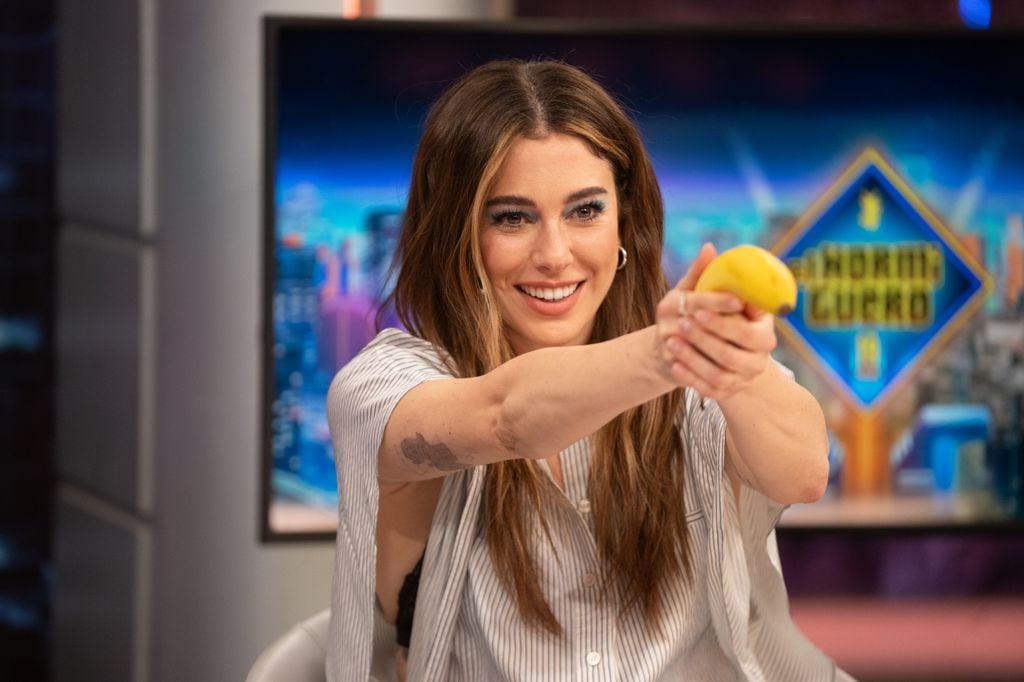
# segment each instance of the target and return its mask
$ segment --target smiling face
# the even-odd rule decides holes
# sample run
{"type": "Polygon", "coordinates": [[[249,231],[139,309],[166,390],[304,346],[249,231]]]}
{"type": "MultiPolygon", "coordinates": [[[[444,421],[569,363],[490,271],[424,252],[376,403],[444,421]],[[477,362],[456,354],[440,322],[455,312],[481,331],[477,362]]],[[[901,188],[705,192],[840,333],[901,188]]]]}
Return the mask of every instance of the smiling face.
{"type": "Polygon", "coordinates": [[[614,279],[619,256],[618,204],[612,165],[594,154],[581,138],[556,132],[539,139],[518,138],[512,145],[497,174],[486,201],[480,232],[480,244],[485,271],[513,350],[518,354],[544,347],[586,344],[594,325],[596,314],[614,279]]]}

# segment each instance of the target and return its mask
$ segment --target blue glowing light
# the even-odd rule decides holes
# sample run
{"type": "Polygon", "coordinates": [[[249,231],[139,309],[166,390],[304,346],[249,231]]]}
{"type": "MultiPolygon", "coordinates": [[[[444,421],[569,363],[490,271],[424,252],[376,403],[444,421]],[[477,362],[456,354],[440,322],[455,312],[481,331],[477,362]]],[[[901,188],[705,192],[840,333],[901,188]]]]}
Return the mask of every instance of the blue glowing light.
{"type": "Polygon", "coordinates": [[[961,18],[967,27],[974,29],[989,29],[991,21],[991,4],[990,0],[959,0],[959,11],[961,18]]]}

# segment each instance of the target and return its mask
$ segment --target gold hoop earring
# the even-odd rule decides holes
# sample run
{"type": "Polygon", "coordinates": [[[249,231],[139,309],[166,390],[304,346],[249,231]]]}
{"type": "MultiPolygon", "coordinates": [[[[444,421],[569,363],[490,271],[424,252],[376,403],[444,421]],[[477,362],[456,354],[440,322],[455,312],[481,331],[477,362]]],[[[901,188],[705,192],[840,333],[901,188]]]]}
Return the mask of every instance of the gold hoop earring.
{"type": "Polygon", "coordinates": [[[625,266],[628,261],[628,257],[627,252],[621,245],[618,249],[619,254],[618,263],[616,269],[621,271],[625,266]]]}

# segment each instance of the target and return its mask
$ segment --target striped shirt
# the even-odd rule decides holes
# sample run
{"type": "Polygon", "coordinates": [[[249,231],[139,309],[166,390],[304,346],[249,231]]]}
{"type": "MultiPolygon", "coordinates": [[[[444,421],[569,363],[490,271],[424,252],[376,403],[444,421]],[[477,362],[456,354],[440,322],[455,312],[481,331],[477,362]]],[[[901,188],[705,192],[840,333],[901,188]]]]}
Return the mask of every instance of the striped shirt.
{"type": "Polygon", "coordinates": [[[456,622],[449,679],[456,682],[503,679],[565,681],[720,679],[729,677],[732,667],[719,645],[710,617],[706,584],[707,529],[692,478],[685,478],[685,495],[692,573],[690,584],[682,575],[673,575],[664,595],[663,635],[659,637],[645,628],[641,612],[633,610],[620,621],[617,603],[605,599],[600,580],[599,558],[594,538],[587,484],[590,465],[590,439],[584,439],[560,453],[565,493],[552,483],[542,505],[554,546],[548,543],[546,536],[539,533],[532,548],[543,591],[564,632],[559,637],[522,625],[515,598],[501,586],[489,557],[485,531],[481,526],[470,551],[467,588],[463,593],[461,612],[456,622]]]}
{"type": "MultiPolygon", "coordinates": [[[[791,620],[773,532],[783,507],[744,485],[738,503],[723,472],[725,421],[714,401],[702,402],[687,390],[683,434],[687,454],[685,499],[694,559],[693,583],[679,579],[668,588],[664,639],[647,636],[637,616],[620,621],[614,604],[604,604],[594,588],[597,560],[585,491],[590,452],[586,438],[561,453],[566,497],[575,506],[559,505],[553,495],[545,502],[559,559],[540,541],[536,546],[542,589],[565,633],[559,638],[522,624],[514,600],[496,581],[483,534],[484,466],[448,474],[443,484],[426,549],[409,654],[409,680],[735,680],[826,681],[851,679],[803,637],[791,620]]],[[[339,517],[327,670],[331,682],[393,679],[394,629],[384,621],[374,597],[377,450],[390,414],[403,395],[422,382],[453,377],[430,344],[398,330],[384,330],[336,376],[328,395],[328,411],[339,482],[339,517]]]]}

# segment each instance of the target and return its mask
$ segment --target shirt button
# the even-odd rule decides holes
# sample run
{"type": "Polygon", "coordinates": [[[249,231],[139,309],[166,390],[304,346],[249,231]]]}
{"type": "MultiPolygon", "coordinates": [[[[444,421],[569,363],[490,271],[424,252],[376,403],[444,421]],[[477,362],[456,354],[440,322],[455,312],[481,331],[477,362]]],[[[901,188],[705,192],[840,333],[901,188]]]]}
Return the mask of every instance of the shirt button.
{"type": "Polygon", "coordinates": [[[587,654],[586,659],[587,664],[591,666],[597,666],[601,661],[601,654],[596,651],[592,651],[587,654]]]}
{"type": "Polygon", "coordinates": [[[588,573],[583,576],[583,582],[584,586],[589,587],[593,587],[597,582],[597,578],[595,574],[591,573],[588,573]]]}
{"type": "Polygon", "coordinates": [[[578,510],[582,513],[589,513],[591,509],[590,503],[588,499],[585,498],[578,501],[578,510]]]}

